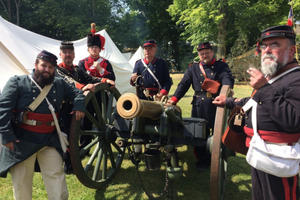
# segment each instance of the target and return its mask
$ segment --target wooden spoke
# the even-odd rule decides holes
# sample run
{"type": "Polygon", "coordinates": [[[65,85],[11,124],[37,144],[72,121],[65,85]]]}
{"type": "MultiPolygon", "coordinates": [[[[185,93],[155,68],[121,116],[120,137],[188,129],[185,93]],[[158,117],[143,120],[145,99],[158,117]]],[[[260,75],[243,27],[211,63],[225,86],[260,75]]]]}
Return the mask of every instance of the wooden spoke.
{"type": "Polygon", "coordinates": [[[73,117],[71,126],[70,139],[70,154],[74,173],[82,184],[90,188],[100,189],[101,187],[105,187],[110,180],[117,174],[118,170],[121,166],[125,152],[125,148],[120,148],[116,143],[118,129],[113,126],[116,122],[113,113],[115,109],[113,103],[115,101],[120,97],[120,94],[116,88],[112,88],[106,84],[100,84],[95,87],[95,93],[91,92],[87,95],[85,100],[86,110],[86,119],[93,124],[89,128],[85,129],[82,122],[78,121],[73,117]],[[81,140],[83,136],[88,138],[84,145],[81,145],[81,140]]]}

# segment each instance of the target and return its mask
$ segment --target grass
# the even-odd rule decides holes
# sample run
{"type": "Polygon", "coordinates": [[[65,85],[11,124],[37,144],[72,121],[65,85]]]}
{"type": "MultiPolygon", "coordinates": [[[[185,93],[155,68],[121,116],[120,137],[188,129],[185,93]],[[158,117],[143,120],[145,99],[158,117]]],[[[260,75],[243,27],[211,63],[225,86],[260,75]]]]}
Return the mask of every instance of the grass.
{"type": "MultiPolygon", "coordinates": [[[[141,200],[147,198],[139,184],[134,166],[129,160],[126,154],[122,167],[117,175],[107,187],[97,190],[87,188],[80,183],[74,175],[67,175],[67,182],[70,200],[88,200],[93,199],[100,200],[141,200]]],[[[197,171],[194,165],[195,160],[193,155],[192,148],[188,146],[181,146],[179,150],[180,163],[183,167],[183,177],[175,182],[175,188],[177,195],[176,199],[183,200],[209,200],[209,169],[201,172],[197,171]]],[[[228,160],[228,170],[225,189],[225,200],[244,200],[251,199],[251,185],[250,168],[246,162],[243,155],[238,155],[228,160]]],[[[145,186],[149,191],[155,194],[159,194],[164,185],[164,170],[152,172],[146,171],[143,163],[141,163],[141,172],[145,186]]],[[[47,196],[43,182],[39,173],[35,173],[34,177],[33,192],[33,199],[46,200],[47,196]]],[[[12,200],[13,198],[11,179],[10,175],[5,179],[0,179],[0,200],[12,200]]],[[[190,117],[191,108],[192,108],[191,102],[194,90],[190,89],[178,104],[182,109],[183,113],[183,117],[190,117]]],[[[249,96],[251,91],[250,87],[245,85],[237,85],[234,90],[235,96],[240,97],[249,96]]],[[[177,85],[182,77],[182,74],[171,75],[174,83],[169,94],[173,94],[177,85]]]]}

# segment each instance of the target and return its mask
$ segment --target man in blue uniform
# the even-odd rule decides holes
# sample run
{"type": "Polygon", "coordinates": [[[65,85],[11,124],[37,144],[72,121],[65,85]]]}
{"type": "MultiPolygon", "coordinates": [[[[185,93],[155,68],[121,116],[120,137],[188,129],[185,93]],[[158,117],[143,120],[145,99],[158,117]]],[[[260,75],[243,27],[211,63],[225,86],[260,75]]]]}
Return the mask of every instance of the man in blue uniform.
{"type": "Polygon", "coordinates": [[[113,70],[112,66],[109,61],[105,59],[100,56],[100,52],[104,49],[105,42],[105,38],[101,35],[99,34],[95,34],[96,31],[95,26],[96,26],[93,22],[91,25],[91,34],[88,34],[87,39],[87,43],[89,55],[89,57],[85,58],[84,59],[80,61],[78,65],[80,69],[87,72],[90,75],[96,77],[109,79],[115,81],[116,78],[113,70]]]}
{"type": "MultiPolygon", "coordinates": [[[[216,109],[216,106],[212,104],[213,99],[218,95],[219,91],[218,91],[214,94],[207,91],[207,88],[203,88],[203,84],[206,77],[212,80],[214,80],[220,83],[219,90],[222,85],[228,85],[233,89],[234,80],[228,65],[220,60],[218,61],[215,59],[213,50],[211,45],[209,42],[205,42],[199,44],[197,49],[200,62],[196,62],[189,66],[184,75],[171,99],[167,102],[170,104],[175,104],[183,97],[190,87],[191,84],[195,92],[193,97],[192,104],[193,104],[191,116],[193,117],[202,118],[206,119],[208,121],[207,128],[207,136],[209,136],[210,132],[214,125],[216,109]]],[[[209,166],[210,162],[210,155],[206,150],[206,146],[203,147],[195,147],[194,149],[195,155],[198,160],[196,164],[198,168],[209,166]]]]}
{"type": "Polygon", "coordinates": [[[63,101],[67,99],[73,100],[73,112],[76,116],[76,120],[80,120],[84,115],[84,96],[82,92],[71,86],[62,79],[55,76],[56,60],[56,56],[46,51],[42,51],[37,57],[35,64],[35,68],[31,78],[29,75],[17,76],[12,77],[7,83],[0,98],[0,135],[2,142],[2,149],[0,153],[0,177],[6,177],[8,170],[11,174],[14,191],[14,196],[16,200],[32,200],[32,183],[34,170],[36,160],[39,165],[48,196],[48,199],[68,199],[68,193],[63,169],[62,148],[56,129],[54,121],[45,98],[41,98],[41,101],[37,101],[42,93],[45,94],[50,103],[53,105],[56,115],[60,118],[60,109],[63,101]],[[41,93],[35,82],[44,90],[41,93]]]}
{"type": "Polygon", "coordinates": [[[144,59],[141,59],[136,62],[134,68],[133,73],[130,80],[130,84],[137,87],[137,94],[139,98],[144,99],[153,99],[154,94],[160,100],[163,96],[167,96],[172,84],[172,80],[169,74],[169,70],[167,64],[163,59],[156,57],[157,48],[157,44],[155,40],[148,40],[143,43],[144,53],[144,59]]]}
{"type": "MultiPolygon", "coordinates": [[[[257,121],[256,123],[259,135],[267,144],[279,144],[281,147],[285,145],[290,146],[299,142],[300,136],[300,128],[299,124],[300,120],[300,67],[294,57],[296,52],[295,39],[296,36],[292,27],[284,25],[282,26],[276,26],[265,29],[261,34],[260,44],[261,54],[261,70],[250,67],[247,71],[250,76],[250,84],[255,91],[252,95],[251,101],[257,102],[256,115],[257,121]]],[[[252,186],[252,200],[287,200],[300,198],[298,179],[298,174],[290,177],[280,177],[255,168],[251,166],[252,186]]],[[[224,96],[217,96],[213,103],[221,106],[226,104],[230,109],[236,105],[241,106],[246,104],[250,98],[237,99],[233,98],[227,98],[224,96]]],[[[254,132],[254,127],[252,119],[253,112],[253,108],[245,113],[245,125],[243,128],[244,132],[247,136],[246,141],[246,146],[249,146],[251,140],[254,132]]],[[[294,149],[295,155],[300,154],[300,152],[294,149]]],[[[270,161],[266,159],[266,162],[270,161]]]]}

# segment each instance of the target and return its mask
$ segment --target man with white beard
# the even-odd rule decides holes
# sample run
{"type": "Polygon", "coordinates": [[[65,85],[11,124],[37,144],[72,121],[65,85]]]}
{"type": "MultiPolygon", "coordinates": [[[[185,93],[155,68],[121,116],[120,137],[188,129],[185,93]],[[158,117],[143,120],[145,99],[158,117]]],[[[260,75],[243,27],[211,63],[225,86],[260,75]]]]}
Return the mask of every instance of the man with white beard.
{"type": "MultiPolygon", "coordinates": [[[[247,71],[250,76],[250,84],[254,91],[251,97],[257,104],[256,112],[257,119],[256,123],[259,135],[266,143],[270,143],[284,145],[292,145],[298,142],[300,135],[300,69],[298,64],[294,57],[296,49],[295,44],[295,34],[292,28],[284,25],[271,27],[263,31],[260,38],[261,58],[261,70],[254,68],[249,68],[247,71]]],[[[257,200],[277,200],[300,199],[298,180],[298,175],[283,178],[281,175],[274,175],[267,173],[265,169],[258,170],[251,165],[252,187],[252,199],[257,200]]],[[[236,99],[223,96],[217,96],[213,102],[215,104],[221,106],[225,105],[230,108],[237,106],[242,106],[246,104],[250,98],[236,99]]],[[[254,132],[254,127],[252,123],[252,109],[245,113],[245,121],[243,129],[247,137],[245,142],[248,147],[254,132]]]]}

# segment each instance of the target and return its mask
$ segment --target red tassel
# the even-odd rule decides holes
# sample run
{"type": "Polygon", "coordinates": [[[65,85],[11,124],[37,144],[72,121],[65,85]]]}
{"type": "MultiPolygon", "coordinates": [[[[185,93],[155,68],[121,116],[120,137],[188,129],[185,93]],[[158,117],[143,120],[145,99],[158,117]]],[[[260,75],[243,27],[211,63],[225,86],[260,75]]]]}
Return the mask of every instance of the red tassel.
{"type": "Polygon", "coordinates": [[[258,41],[256,45],[255,56],[256,56],[260,55],[258,54],[261,53],[260,44],[258,41]]]}
{"type": "Polygon", "coordinates": [[[101,43],[101,45],[100,49],[103,50],[104,50],[105,41],[105,37],[104,37],[100,35],[99,35],[101,43]]]}
{"type": "Polygon", "coordinates": [[[91,23],[91,33],[94,34],[96,33],[96,24],[95,23],[91,23]]]}

